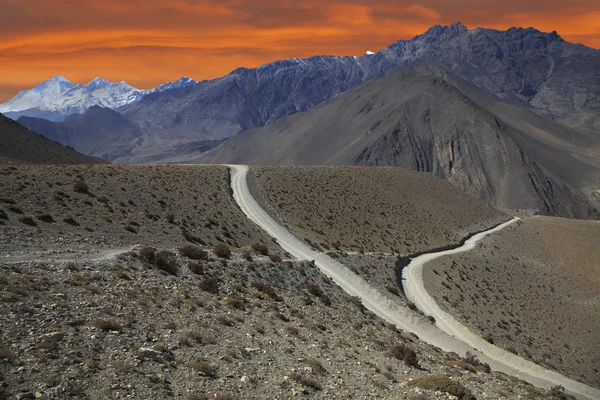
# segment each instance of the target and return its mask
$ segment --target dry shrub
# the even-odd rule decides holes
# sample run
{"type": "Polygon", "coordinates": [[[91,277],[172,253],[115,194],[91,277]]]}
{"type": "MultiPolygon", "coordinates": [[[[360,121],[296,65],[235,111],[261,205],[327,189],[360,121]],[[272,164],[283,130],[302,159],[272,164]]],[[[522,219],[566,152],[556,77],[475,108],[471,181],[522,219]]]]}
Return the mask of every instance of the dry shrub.
{"type": "Polygon", "coordinates": [[[75,192],[84,194],[88,193],[89,189],[89,188],[85,181],[81,180],[79,180],[73,184],[73,189],[75,192]]]}
{"type": "Polygon", "coordinates": [[[17,218],[20,222],[26,225],[33,226],[37,226],[36,222],[29,216],[21,216],[17,218]]]}
{"type": "Polygon", "coordinates": [[[265,294],[274,300],[278,302],[284,301],[283,300],[283,298],[282,298],[278,295],[273,287],[266,283],[262,282],[255,282],[253,285],[256,289],[265,294]]]}
{"type": "Polygon", "coordinates": [[[121,269],[116,269],[118,270],[113,271],[113,273],[117,278],[126,280],[130,280],[132,279],[126,272],[121,269]]]}
{"type": "Polygon", "coordinates": [[[125,224],[121,226],[127,231],[133,233],[137,233],[137,231],[132,225],[128,224],[125,224]]]}
{"type": "Polygon", "coordinates": [[[291,379],[304,386],[318,390],[322,390],[322,385],[315,379],[311,377],[305,376],[294,372],[289,375],[291,379]]]}
{"type": "Polygon", "coordinates": [[[260,243],[256,243],[251,246],[251,247],[254,251],[265,256],[269,254],[268,249],[266,245],[260,243]]]}
{"type": "Polygon", "coordinates": [[[0,346],[0,359],[6,359],[10,360],[14,358],[15,357],[13,352],[8,349],[8,348],[1,345],[0,346]]]}
{"type": "Polygon", "coordinates": [[[408,386],[418,387],[422,389],[428,390],[441,391],[457,397],[462,400],[475,400],[476,398],[468,388],[444,375],[438,374],[440,375],[431,375],[420,377],[408,382],[408,386]]]}
{"type": "Polygon", "coordinates": [[[0,210],[0,220],[8,220],[9,218],[5,211],[1,209],[0,210]]]}
{"type": "Polygon", "coordinates": [[[316,359],[308,359],[307,361],[306,359],[306,364],[311,367],[314,373],[319,374],[326,374],[327,370],[325,369],[320,361],[316,359]]]}
{"type": "Polygon", "coordinates": [[[195,260],[207,260],[208,258],[208,253],[205,251],[195,246],[191,245],[186,245],[188,246],[181,247],[179,250],[179,254],[184,257],[195,260]]]}
{"type": "Polygon", "coordinates": [[[460,361],[467,363],[475,368],[484,372],[488,373],[492,372],[490,366],[486,363],[482,362],[474,355],[467,351],[466,356],[460,361]]]}
{"type": "Polygon", "coordinates": [[[154,263],[155,255],[157,250],[155,248],[151,247],[145,247],[141,249],[140,249],[138,253],[141,260],[145,261],[149,263],[154,263]]]}
{"type": "Polygon", "coordinates": [[[404,344],[400,343],[395,345],[390,349],[389,354],[390,356],[403,361],[406,365],[410,366],[417,367],[418,365],[417,353],[412,349],[404,344]]]}
{"type": "Polygon", "coordinates": [[[90,325],[98,329],[104,330],[107,331],[121,331],[123,328],[121,324],[114,320],[112,320],[99,319],[91,322],[90,325]]]}
{"type": "Polygon", "coordinates": [[[307,291],[313,295],[319,297],[323,295],[323,292],[319,285],[314,283],[311,283],[307,285],[307,291]]]}
{"type": "Polygon", "coordinates": [[[158,268],[167,272],[172,275],[177,275],[179,271],[179,267],[176,261],[175,256],[172,252],[167,251],[163,250],[156,253],[155,255],[153,264],[158,268]]]}
{"type": "Polygon", "coordinates": [[[219,243],[213,247],[213,252],[217,257],[224,258],[229,258],[231,254],[231,252],[230,248],[226,245],[222,243],[219,243]]]}
{"type": "Polygon", "coordinates": [[[217,371],[217,367],[207,362],[197,360],[192,362],[192,368],[206,376],[211,377],[216,377],[217,371]]]}
{"type": "Polygon", "coordinates": [[[193,273],[197,275],[203,275],[204,273],[204,267],[202,264],[193,262],[188,264],[188,269],[193,273]]]}
{"type": "Polygon", "coordinates": [[[46,213],[41,213],[43,214],[37,214],[33,216],[38,220],[43,221],[41,222],[51,223],[55,222],[52,216],[46,213]]]}
{"type": "Polygon", "coordinates": [[[204,291],[214,294],[218,294],[219,292],[219,280],[216,278],[206,278],[199,283],[199,288],[204,291]]]}
{"type": "Polygon", "coordinates": [[[282,257],[278,254],[271,254],[269,257],[269,259],[273,262],[278,263],[282,261],[282,257]]]}

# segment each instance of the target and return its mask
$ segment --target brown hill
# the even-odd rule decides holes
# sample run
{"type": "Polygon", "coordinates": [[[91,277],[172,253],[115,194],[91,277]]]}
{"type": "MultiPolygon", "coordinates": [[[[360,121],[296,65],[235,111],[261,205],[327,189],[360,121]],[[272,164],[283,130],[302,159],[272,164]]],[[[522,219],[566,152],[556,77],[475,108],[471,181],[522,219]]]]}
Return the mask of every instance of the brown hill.
{"type": "Polygon", "coordinates": [[[73,149],[61,145],[27,129],[18,123],[0,114],[0,144],[0,163],[22,163],[45,164],[97,164],[106,163],[106,161],[93,157],[84,155],[77,152],[73,149]]]}

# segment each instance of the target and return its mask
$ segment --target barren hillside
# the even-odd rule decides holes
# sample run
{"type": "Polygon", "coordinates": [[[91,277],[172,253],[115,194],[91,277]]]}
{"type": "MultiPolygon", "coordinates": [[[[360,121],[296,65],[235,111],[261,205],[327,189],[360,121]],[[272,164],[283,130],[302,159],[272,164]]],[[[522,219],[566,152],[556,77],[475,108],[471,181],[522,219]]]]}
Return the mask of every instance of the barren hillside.
{"type": "Polygon", "coordinates": [[[440,179],[427,174],[394,167],[340,167],[330,166],[308,167],[283,167],[253,166],[255,197],[262,200],[262,204],[269,212],[295,232],[315,245],[326,250],[338,248],[347,251],[379,252],[401,254],[409,254],[457,243],[465,236],[472,232],[481,230],[507,220],[508,216],[479,201],[440,179]]]}
{"type": "Polygon", "coordinates": [[[428,291],[433,294],[439,303],[473,329],[494,343],[527,358],[593,386],[600,387],[600,374],[597,356],[600,352],[598,333],[600,327],[600,223],[544,217],[537,217],[524,220],[483,240],[482,245],[472,252],[442,258],[427,265],[425,279],[428,291]]]}

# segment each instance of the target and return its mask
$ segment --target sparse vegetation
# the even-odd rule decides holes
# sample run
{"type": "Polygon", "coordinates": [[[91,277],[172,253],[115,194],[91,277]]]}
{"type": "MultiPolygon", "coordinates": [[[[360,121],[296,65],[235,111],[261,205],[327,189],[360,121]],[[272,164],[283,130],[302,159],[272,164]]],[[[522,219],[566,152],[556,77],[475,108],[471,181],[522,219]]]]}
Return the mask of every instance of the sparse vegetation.
{"type": "Polygon", "coordinates": [[[304,386],[310,388],[317,390],[322,390],[322,386],[320,382],[319,382],[315,379],[311,377],[303,375],[296,373],[292,373],[289,375],[291,379],[304,386]]]}
{"type": "Polygon", "coordinates": [[[114,320],[106,319],[98,319],[91,322],[90,325],[98,329],[104,330],[107,331],[120,331],[123,329],[122,325],[118,322],[114,320]]]}
{"type": "Polygon", "coordinates": [[[53,218],[50,214],[44,213],[40,213],[42,214],[37,214],[33,216],[38,220],[43,221],[41,222],[51,223],[55,222],[53,218]]]}
{"type": "Polygon", "coordinates": [[[402,361],[409,366],[416,367],[419,365],[418,362],[417,354],[414,350],[402,343],[400,343],[395,345],[390,349],[389,354],[390,356],[402,361]]]}
{"type": "Polygon", "coordinates": [[[20,222],[26,225],[33,226],[37,226],[36,222],[29,216],[21,216],[17,218],[20,222]]]}
{"type": "Polygon", "coordinates": [[[267,246],[261,243],[256,243],[251,246],[251,247],[254,251],[262,255],[267,256],[269,253],[267,246]]]}
{"type": "Polygon", "coordinates": [[[195,246],[191,245],[186,245],[188,246],[181,247],[179,250],[180,255],[195,260],[207,260],[208,258],[208,253],[205,251],[195,246]]]}
{"type": "Polygon", "coordinates": [[[216,245],[213,248],[213,252],[217,257],[224,258],[228,258],[231,256],[231,252],[230,248],[226,245],[221,243],[216,245]]]}
{"type": "Polygon", "coordinates": [[[86,182],[82,180],[78,180],[80,181],[76,181],[73,185],[73,190],[78,193],[87,194],[89,190],[89,188],[86,182]]]}
{"type": "Polygon", "coordinates": [[[414,387],[418,387],[422,389],[445,392],[454,396],[461,400],[475,400],[475,397],[470,390],[460,383],[455,381],[444,375],[435,374],[417,378],[408,382],[408,385],[414,387]]]}
{"type": "Polygon", "coordinates": [[[217,370],[218,372],[217,367],[207,362],[197,360],[192,362],[192,368],[205,376],[214,378],[215,376],[216,378],[217,370]]]}

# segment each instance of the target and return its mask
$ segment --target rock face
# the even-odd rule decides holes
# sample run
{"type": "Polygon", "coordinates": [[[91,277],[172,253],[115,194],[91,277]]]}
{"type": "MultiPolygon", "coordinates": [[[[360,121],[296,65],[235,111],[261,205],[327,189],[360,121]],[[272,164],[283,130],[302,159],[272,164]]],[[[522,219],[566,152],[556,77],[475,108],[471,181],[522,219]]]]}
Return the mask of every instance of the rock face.
{"type": "Polygon", "coordinates": [[[105,163],[105,161],[79,153],[72,149],[46,138],[27,129],[18,123],[0,114],[0,144],[0,163],[9,162],[43,164],[94,164],[105,163]]]}
{"type": "Polygon", "coordinates": [[[111,161],[119,157],[130,153],[131,149],[135,147],[134,141],[142,135],[141,130],[133,123],[115,111],[97,106],[92,106],[82,114],[74,114],[70,116],[63,122],[54,122],[43,119],[27,117],[22,117],[17,121],[24,126],[50,139],[72,147],[76,150],[86,154],[93,155],[111,161]]]}
{"type": "Polygon", "coordinates": [[[265,127],[240,134],[196,161],[212,163],[283,164],[300,164],[391,165],[432,173],[491,204],[502,208],[535,210],[547,214],[584,218],[598,216],[597,212],[581,191],[582,186],[598,183],[599,169],[578,160],[559,145],[550,146],[529,132],[516,129],[473,101],[462,92],[443,79],[411,70],[402,70],[386,78],[368,82],[337,97],[334,101],[308,112],[289,116],[265,127]]]}

